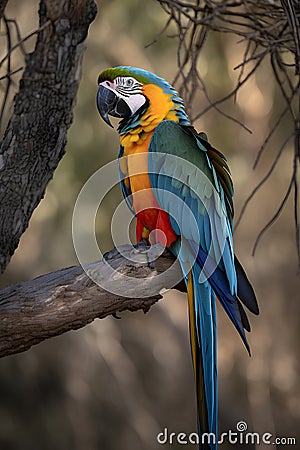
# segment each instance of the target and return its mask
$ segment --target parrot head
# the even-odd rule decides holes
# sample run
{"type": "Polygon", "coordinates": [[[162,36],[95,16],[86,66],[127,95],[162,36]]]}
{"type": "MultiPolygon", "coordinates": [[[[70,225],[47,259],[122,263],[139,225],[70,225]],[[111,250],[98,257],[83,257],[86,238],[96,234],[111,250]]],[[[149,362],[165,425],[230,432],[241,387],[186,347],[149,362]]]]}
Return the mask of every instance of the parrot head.
{"type": "Polygon", "coordinates": [[[135,68],[127,66],[118,66],[113,68],[109,68],[100,73],[98,79],[97,106],[101,117],[108,125],[112,126],[109,116],[111,116],[122,119],[119,125],[119,130],[120,134],[124,133],[139,126],[144,125],[150,129],[155,127],[159,122],[165,119],[175,120],[187,126],[190,123],[184,109],[183,102],[173,87],[163,79],[143,69],[135,68]]]}

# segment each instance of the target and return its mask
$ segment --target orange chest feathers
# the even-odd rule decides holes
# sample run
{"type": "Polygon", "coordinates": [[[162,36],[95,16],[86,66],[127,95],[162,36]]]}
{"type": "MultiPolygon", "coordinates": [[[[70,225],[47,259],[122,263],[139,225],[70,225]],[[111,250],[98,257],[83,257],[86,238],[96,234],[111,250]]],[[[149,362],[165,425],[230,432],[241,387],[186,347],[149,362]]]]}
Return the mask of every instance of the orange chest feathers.
{"type": "Polygon", "coordinates": [[[125,185],[132,193],[131,203],[137,219],[136,232],[136,237],[138,242],[143,238],[149,239],[150,233],[155,230],[155,232],[151,234],[150,239],[151,243],[158,242],[163,246],[169,246],[178,238],[171,226],[169,216],[167,212],[163,211],[157,201],[153,192],[149,177],[148,168],[148,149],[153,132],[148,132],[142,143],[132,142],[124,146],[124,150],[123,157],[120,158],[120,169],[126,178],[124,180],[125,185]]]}
{"type": "Polygon", "coordinates": [[[147,240],[151,231],[156,230],[154,240],[168,246],[177,238],[171,226],[169,216],[167,212],[163,211],[157,201],[153,192],[148,173],[148,151],[151,139],[156,127],[164,120],[171,120],[178,121],[176,113],[176,109],[170,94],[165,94],[159,86],[149,84],[143,86],[143,94],[149,99],[149,106],[147,110],[140,119],[140,124],[136,127],[120,137],[120,142],[124,149],[123,156],[120,160],[120,167],[121,171],[125,176],[124,182],[127,188],[131,191],[132,195],[131,203],[137,219],[137,238],[138,242],[144,236],[147,240]]]}

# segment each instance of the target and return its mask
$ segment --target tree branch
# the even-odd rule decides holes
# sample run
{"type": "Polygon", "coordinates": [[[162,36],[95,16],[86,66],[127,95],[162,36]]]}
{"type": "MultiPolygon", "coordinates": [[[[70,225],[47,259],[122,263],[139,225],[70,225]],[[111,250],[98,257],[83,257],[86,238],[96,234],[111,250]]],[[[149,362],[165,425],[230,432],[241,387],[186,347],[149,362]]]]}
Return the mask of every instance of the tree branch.
{"type": "MultiPolygon", "coordinates": [[[[176,285],[182,277],[180,267],[171,254],[164,252],[155,262],[155,270],[149,267],[147,255],[139,254],[139,262],[133,262],[131,257],[132,247],[122,246],[122,254],[115,252],[107,262],[101,261],[87,265],[84,270],[81,266],[74,266],[47,274],[30,281],[23,282],[6,288],[0,292],[0,357],[6,356],[24,351],[46,339],[83,327],[97,318],[103,318],[109,315],[126,310],[135,311],[141,309],[147,312],[151,306],[161,298],[160,292],[163,288],[168,289],[176,285]],[[115,291],[126,292],[127,297],[112,293],[111,288],[115,291]],[[132,277],[133,284],[128,282],[128,277],[132,277]],[[97,280],[98,284],[91,280],[97,280]]],[[[182,290],[182,284],[178,284],[178,289],[182,290]]]]}
{"type": "Polygon", "coordinates": [[[26,57],[26,65],[15,100],[14,111],[6,130],[0,146],[0,220],[0,272],[4,271],[18,245],[20,237],[27,227],[32,213],[43,197],[47,185],[65,151],[66,134],[73,118],[72,114],[80,78],[80,70],[84,47],[83,41],[86,37],[89,26],[96,14],[96,6],[93,0],[41,0],[39,12],[40,20],[40,28],[34,52],[26,57]]]}
{"type": "Polygon", "coordinates": [[[5,8],[7,4],[8,0],[0,0],[0,19],[2,18],[5,8]]]}

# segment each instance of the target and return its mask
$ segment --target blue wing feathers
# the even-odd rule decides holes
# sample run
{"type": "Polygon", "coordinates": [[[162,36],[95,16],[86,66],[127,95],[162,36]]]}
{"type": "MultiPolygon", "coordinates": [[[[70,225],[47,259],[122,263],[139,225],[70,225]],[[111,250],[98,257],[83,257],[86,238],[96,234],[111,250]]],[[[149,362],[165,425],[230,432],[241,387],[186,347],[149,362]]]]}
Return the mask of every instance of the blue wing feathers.
{"type": "MultiPolygon", "coordinates": [[[[170,215],[170,222],[175,233],[181,237],[181,244],[177,241],[170,248],[179,259],[186,281],[188,280],[189,262],[195,261],[191,269],[193,282],[193,305],[195,316],[195,324],[190,323],[190,332],[192,337],[194,326],[198,342],[198,350],[201,354],[193,357],[194,365],[201,371],[203,379],[196,381],[198,396],[199,426],[201,432],[213,432],[217,437],[217,347],[216,324],[216,295],[241,337],[249,353],[250,349],[245,334],[245,330],[250,331],[249,321],[240,300],[254,313],[258,314],[258,307],[253,289],[234,253],[232,236],[233,220],[233,187],[228,166],[225,157],[194,131],[192,127],[180,125],[172,121],[163,121],[158,126],[151,139],[148,155],[149,176],[151,185],[160,207],[170,215]],[[196,228],[186,209],[191,210],[196,228]]],[[[216,449],[217,445],[211,444],[211,450],[216,449]]]]}
{"type": "MultiPolygon", "coordinates": [[[[240,310],[236,296],[232,295],[230,291],[229,285],[225,273],[221,270],[217,268],[212,274],[209,279],[211,285],[219,299],[223,307],[236,328],[242,339],[250,355],[250,349],[245,335],[243,323],[240,310]]],[[[209,256],[202,250],[198,248],[197,259],[200,268],[204,268],[203,267],[207,260],[209,263],[209,256]]],[[[196,253],[197,249],[193,242],[189,242],[190,245],[196,253]]],[[[215,264],[212,260],[210,264],[215,264]]]]}
{"type": "Polygon", "coordinates": [[[236,295],[240,293],[239,297],[251,311],[258,311],[254,292],[240,264],[236,262],[233,251],[231,214],[233,210],[232,199],[228,197],[228,193],[234,193],[225,157],[211,146],[205,139],[195,135],[191,127],[183,127],[172,121],[163,121],[157,128],[151,140],[149,151],[149,169],[151,186],[161,189],[157,199],[161,207],[172,215],[171,222],[177,235],[182,235],[187,240],[193,243],[193,252],[197,255],[199,266],[203,267],[208,254],[217,262],[217,267],[209,280],[224,308],[240,334],[247,348],[249,348],[245,335],[240,311],[236,295]],[[196,220],[200,239],[195,239],[197,234],[180,206],[180,200],[191,210],[196,220]],[[164,192],[170,192],[179,197],[179,203],[175,202],[164,192]],[[167,157],[173,155],[185,158],[179,162],[167,157]],[[212,191],[212,185],[217,189],[217,193],[212,191]],[[184,159],[193,164],[185,164],[184,159]],[[192,194],[194,188],[198,195],[192,194]],[[227,192],[222,189],[225,184],[227,192]],[[179,179],[173,179],[172,175],[179,179]],[[150,157],[155,154],[155,158],[150,157]]]}

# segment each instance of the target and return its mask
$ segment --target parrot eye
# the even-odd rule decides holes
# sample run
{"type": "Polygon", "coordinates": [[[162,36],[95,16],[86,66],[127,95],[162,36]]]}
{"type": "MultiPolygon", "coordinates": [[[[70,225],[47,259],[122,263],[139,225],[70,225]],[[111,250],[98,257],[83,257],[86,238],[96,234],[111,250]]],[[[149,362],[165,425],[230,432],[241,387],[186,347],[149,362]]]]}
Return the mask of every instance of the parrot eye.
{"type": "Polygon", "coordinates": [[[128,90],[133,88],[137,88],[142,85],[134,78],[132,77],[118,77],[115,79],[115,83],[118,91],[119,89],[120,93],[122,90],[128,90]]]}
{"type": "Polygon", "coordinates": [[[126,78],[124,81],[124,86],[128,87],[132,87],[134,84],[135,80],[132,78],[126,78]]]}
{"type": "MultiPolygon", "coordinates": [[[[142,95],[141,89],[142,87],[142,83],[138,82],[134,77],[127,76],[123,76],[115,78],[114,83],[115,81],[115,89],[118,94],[122,97],[127,99],[131,97],[135,98],[136,99],[132,101],[137,101],[136,96],[138,95],[142,95]]],[[[142,100],[143,100],[142,104],[144,104],[144,98],[144,96],[142,100]]],[[[135,109],[135,105],[132,110],[135,109]]]]}

